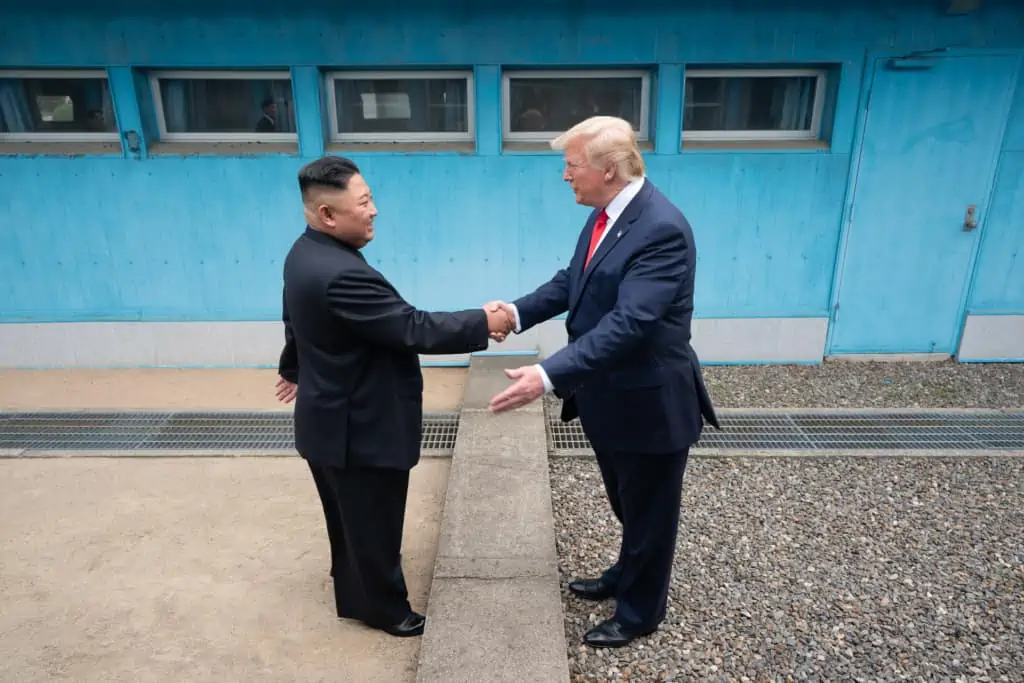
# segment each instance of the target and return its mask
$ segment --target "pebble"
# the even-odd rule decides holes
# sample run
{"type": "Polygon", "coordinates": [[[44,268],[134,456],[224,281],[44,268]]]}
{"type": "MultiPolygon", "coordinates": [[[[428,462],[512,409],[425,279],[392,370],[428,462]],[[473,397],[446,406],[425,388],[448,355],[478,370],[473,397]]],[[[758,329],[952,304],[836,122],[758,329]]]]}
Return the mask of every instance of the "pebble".
{"type": "Polygon", "coordinates": [[[715,406],[732,408],[1024,408],[1024,363],[969,364],[946,361],[873,362],[843,360],[811,365],[711,366],[703,367],[705,381],[715,406]]]}
{"type": "Polygon", "coordinates": [[[574,598],[565,587],[570,578],[596,576],[616,558],[620,529],[607,503],[596,464],[591,458],[557,458],[550,465],[569,662],[572,681],[1020,680],[1024,657],[1024,457],[998,456],[965,458],[693,459],[686,469],[680,529],[667,618],[658,631],[622,650],[592,650],[581,644],[585,630],[614,612],[614,601],[597,605],[574,598]]]}

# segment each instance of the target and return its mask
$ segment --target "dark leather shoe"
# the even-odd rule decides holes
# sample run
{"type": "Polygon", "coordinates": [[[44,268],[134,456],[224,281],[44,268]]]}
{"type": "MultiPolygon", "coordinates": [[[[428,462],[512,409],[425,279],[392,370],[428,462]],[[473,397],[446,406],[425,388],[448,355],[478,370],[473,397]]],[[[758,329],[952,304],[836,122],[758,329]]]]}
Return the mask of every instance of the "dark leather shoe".
{"type": "Polygon", "coordinates": [[[626,646],[639,637],[653,633],[655,629],[643,631],[635,631],[628,629],[613,619],[608,619],[586,633],[584,637],[584,642],[592,647],[615,648],[626,646]]]}
{"type": "Polygon", "coordinates": [[[596,579],[580,579],[570,582],[569,587],[570,591],[576,595],[584,599],[596,601],[601,601],[614,597],[616,591],[615,586],[608,583],[601,578],[596,579]]]}
{"type": "Polygon", "coordinates": [[[425,627],[425,616],[415,612],[411,612],[404,620],[397,624],[387,625],[375,625],[376,628],[397,637],[409,637],[422,635],[425,627]]]}

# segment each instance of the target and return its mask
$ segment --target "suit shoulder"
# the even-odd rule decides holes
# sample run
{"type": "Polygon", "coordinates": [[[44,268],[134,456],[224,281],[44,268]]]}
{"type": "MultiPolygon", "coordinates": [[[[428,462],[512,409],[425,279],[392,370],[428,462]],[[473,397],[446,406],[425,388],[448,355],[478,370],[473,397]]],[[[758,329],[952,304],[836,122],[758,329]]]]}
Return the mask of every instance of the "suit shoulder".
{"type": "Polygon", "coordinates": [[[656,187],[652,186],[651,204],[652,208],[650,222],[673,227],[680,230],[688,240],[692,238],[692,231],[688,220],[680,208],[668,198],[656,187]]]}

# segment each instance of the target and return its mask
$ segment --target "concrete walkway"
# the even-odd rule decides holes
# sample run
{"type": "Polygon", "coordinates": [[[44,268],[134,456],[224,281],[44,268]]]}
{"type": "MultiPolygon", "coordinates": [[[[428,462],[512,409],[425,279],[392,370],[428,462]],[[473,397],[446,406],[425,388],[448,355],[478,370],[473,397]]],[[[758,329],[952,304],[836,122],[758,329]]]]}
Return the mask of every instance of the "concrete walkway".
{"type": "Polygon", "coordinates": [[[428,612],[428,624],[421,649],[418,683],[496,683],[505,682],[558,683],[569,681],[563,613],[559,588],[542,402],[497,417],[486,410],[489,398],[509,384],[501,370],[523,364],[522,358],[473,358],[469,372],[458,439],[453,455],[428,612]]]}
{"type": "MultiPolygon", "coordinates": [[[[0,460],[0,681],[15,683],[58,681],[118,683],[283,683],[306,682],[413,683],[422,639],[397,639],[336,615],[328,574],[330,557],[321,508],[309,471],[298,457],[253,458],[93,458],[0,460]]],[[[403,565],[413,608],[425,610],[449,466],[448,458],[429,458],[412,471],[403,545],[403,565]]]]}
{"type": "MultiPolygon", "coordinates": [[[[0,462],[0,634],[0,680],[41,681],[65,674],[76,680],[300,680],[563,683],[569,680],[554,531],[542,402],[505,415],[493,416],[486,409],[489,398],[509,384],[501,370],[528,362],[527,358],[473,357],[470,369],[425,368],[425,412],[463,411],[454,458],[427,458],[413,472],[403,551],[412,604],[429,615],[424,638],[397,640],[332,616],[326,546],[316,494],[302,461],[292,457],[230,458],[88,458],[62,461],[32,457],[0,462]]],[[[0,411],[155,411],[290,410],[272,398],[276,372],[263,370],[0,370],[0,411]]]]}
{"type": "MultiPolygon", "coordinates": [[[[255,369],[70,369],[25,370],[0,368],[0,412],[57,411],[290,411],[292,407],[283,405],[276,400],[273,389],[278,376],[275,370],[255,369]]],[[[424,411],[429,412],[455,412],[461,405],[466,374],[465,368],[424,368],[424,411]]]]}

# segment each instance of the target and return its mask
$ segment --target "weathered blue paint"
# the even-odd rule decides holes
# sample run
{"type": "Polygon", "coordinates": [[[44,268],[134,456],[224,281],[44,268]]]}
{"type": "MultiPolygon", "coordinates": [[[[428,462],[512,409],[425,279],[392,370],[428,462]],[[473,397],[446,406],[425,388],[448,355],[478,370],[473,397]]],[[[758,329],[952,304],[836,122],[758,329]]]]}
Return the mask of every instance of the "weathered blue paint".
{"type": "Polygon", "coordinates": [[[682,100],[685,69],[681,64],[660,64],[657,72],[656,87],[661,91],[657,101],[657,109],[654,115],[654,137],[655,151],[659,154],[674,155],[679,153],[682,136],[682,108],[675,105],[682,100]]]}
{"type": "MultiPolygon", "coordinates": [[[[516,296],[545,280],[566,261],[586,214],[560,182],[561,162],[553,153],[503,151],[501,141],[501,68],[508,67],[626,66],[652,68],[654,149],[647,157],[649,175],[689,216],[698,241],[697,316],[708,317],[829,316],[836,262],[856,260],[857,222],[840,241],[843,214],[857,196],[848,192],[868,52],[925,50],[954,45],[987,50],[1024,49],[1024,9],[1010,1],[986,0],[980,13],[948,18],[932,0],[833,2],[827,0],[640,2],[623,11],[621,3],[566,0],[549,6],[527,1],[500,8],[468,0],[410,3],[379,1],[364,10],[317,1],[183,0],[172,6],[140,0],[105,0],[87,11],[60,0],[40,0],[29,10],[0,8],[0,67],[86,66],[109,69],[120,128],[142,132],[138,155],[0,157],[0,321],[113,320],[267,320],[279,317],[281,258],[302,224],[294,174],[303,163],[325,151],[321,68],[422,66],[473,69],[476,98],[476,146],[472,151],[350,154],[365,170],[381,209],[377,239],[366,252],[415,304],[430,308],[473,306],[491,298],[516,296]],[[813,150],[679,150],[684,69],[697,65],[825,64],[840,76],[827,117],[828,144],[813,150]],[[170,153],[157,143],[146,68],[184,68],[274,67],[292,70],[299,137],[297,153],[170,153]]],[[[1024,309],[1024,214],[1024,106],[1017,97],[983,229],[970,310],[1024,309]]]]}
{"type": "Polygon", "coordinates": [[[1015,90],[1015,99],[998,168],[993,198],[987,216],[982,216],[981,233],[981,248],[969,305],[969,312],[975,314],[1024,314],[1024,78],[1015,90]]]}
{"type": "MultiPolygon", "coordinates": [[[[25,159],[0,158],[0,186],[10,178],[19,188],[6,213],[14,230],[2,230],[0,264],[6,286],[4,315],[7,320],[159,320],[273,319],[279,315],[281,259],[303,223],[295,176],[303,160],[292,158],[180,158],[155,155],[146,160],[35,158],[27,175],[25,159]],[[52,220],[40,221],[40,207],[45,207],[52,220]]],[[[546,280],[565,264],[587,214],[561,180],[561,157],[549,155],[493,156],[364,154],[352,156],[364,169],[380,210],[375,239],[366,249],[367,258],[389,276],[411,301],[428,308],[473,307],[493,298],[514,297],[546,280]]],[[[704,316],[825,315],[846,162],[839,154],[763,155],[743,159],[732,155],[675,158],[648,156],[649,177],[685,208],[699,241],[698,306],[704,316]],[[782,197],[758,179],[784,177],[809,190],[782,197]]]]}
{"type": "MultiPolygon", "coordinates": [[[[309,106],[301,106],[296,109],[297,119],[296,123],[299,136],[299,154],[303,157],[318,157],[323,155],[325,150],[325,119],[322,108],[309,106]]],[[[324,92],[320,70],[313,66],[297,66],[292,68],[291,73],[294,101],[299,102],[323,102],[324,92]]]]}
{"type": "Polygon", "coordinates": [[[853,214],[845,246],[831,344],[833,353],[954,352],[962,322],[962,312],[979,232],[962,230],[968,205],[976,205],[979,217],[986,208],[1021,58],[1015,55],[939,56],[925,70],[892,69],[884,56],[876,60],[852,201],[853,214]]]}

